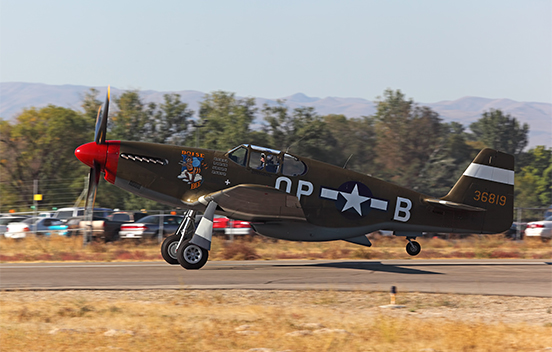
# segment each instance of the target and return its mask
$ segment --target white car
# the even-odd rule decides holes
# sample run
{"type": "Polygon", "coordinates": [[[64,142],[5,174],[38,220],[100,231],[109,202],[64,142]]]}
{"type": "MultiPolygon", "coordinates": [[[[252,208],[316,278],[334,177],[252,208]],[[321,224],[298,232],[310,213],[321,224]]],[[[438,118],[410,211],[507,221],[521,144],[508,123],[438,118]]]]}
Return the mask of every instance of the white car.
{"type": "Polygon", "coordinates": [[[7,232],[4,234],[5,238],[19,239],[24,238],[29,234],[35,233],[40,236],[49,236],[53,233],[65,236],[67,233],[67,226],[61,220],[53,218],[35,217],[31,218],[28,218],[20,222],[12,222],[7,225],[7,232]]]}
{"type": "Polygon", "coordinates": [[[544,241],[550,240],[552,237],[552,216],[549,216],[544,220],[532,222],[528,223],[525,232],[525,236],[530,237],[540,237],[544,241]]]}
{"type": "MultiPolygon", "coordinates": [[[[85,209],[82,207],[68,207],[59,209],[53,214],[53,218],[56,218],[65,221],[70,218],[75,217],[81,217],[85,215],[84,212],[85,209]]],[[[114,211],[108,208],[94,208],[93,212],[94,216],[98,217],[105,218],[114,211]]]]}
{"type": "Polygon", "coordinates": [[[3,216],[5,217],[0,217],[0,236],[4,236],[4,235],[7,230],[7,226],[9,223],[22,221],[28,218],[29,217],[23,216],[3,216]]]}

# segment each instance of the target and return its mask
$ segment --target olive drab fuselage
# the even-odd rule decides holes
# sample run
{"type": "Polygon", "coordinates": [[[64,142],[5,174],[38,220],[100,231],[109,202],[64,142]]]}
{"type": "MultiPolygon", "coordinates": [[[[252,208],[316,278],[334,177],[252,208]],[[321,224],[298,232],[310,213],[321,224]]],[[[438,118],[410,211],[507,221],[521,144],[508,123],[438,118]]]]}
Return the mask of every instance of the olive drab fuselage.
{"type": "MultiPolygon", "coordinates": [[[[496,219],[488,215],[513,208],[513,193],[507,190],[491,192],[481,188],[470,191],[473,199],[487,199],[488,211],[473,211],[479,206],[485,205],[483,201],[473,203],[473,210],[443,206],[426,201],[431,197],[366,175],[313,160],[270,149],[248,145],[243,145],[228,152],[135,142],[121,142],[116,184],[132,192],[178,207],[194,207],[201,210],[203,206],[198,202],[201,197],[240,185],[262,185],[276,189],[288,196],[284,206],[296,210],[291,217],[297,220],[302,219],[315,226],[335,228],[359,228],[381,224],[381,229],[407,232],[412,231],[471,232],[476,233],[504,231],[504,219],[496,219]],[[262,160],[272,158],[270,165],[262,160]]],[[[262,221],[279,219],[279,215],[260,217],[253,212],[236,217],[246,220],[262,221]]],[[[496,183],[495,188],[499,189],[504,185],[496,183]]],[[[259,202],[258,207],[262,208],[263,204],[259,202]]],[[[220,208],[219,213],[226,214],[220,208]]]]}

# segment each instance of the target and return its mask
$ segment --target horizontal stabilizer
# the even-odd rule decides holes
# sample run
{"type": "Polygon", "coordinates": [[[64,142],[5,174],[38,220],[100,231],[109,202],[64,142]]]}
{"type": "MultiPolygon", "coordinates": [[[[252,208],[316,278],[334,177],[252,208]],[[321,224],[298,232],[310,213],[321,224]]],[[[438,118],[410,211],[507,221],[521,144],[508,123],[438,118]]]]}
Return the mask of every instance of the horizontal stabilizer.
{"type": "Polygon", "coordinates": [[[370,241],[365,234],[361,236],[353,238],[349,238],[344,240],[345,241],[355,244],[371,247],[372,245],[370,241]]]}
{"type": "Polygon", "coordinates": [[[478,207],[468,205],[454,202],[440,199],[430,198],[425,198],[424,201],[432,205],[437,207],[444,208],[452,210],[461,210],[477,212],[482,212],[486,211],[486,209],[478,207]]]}

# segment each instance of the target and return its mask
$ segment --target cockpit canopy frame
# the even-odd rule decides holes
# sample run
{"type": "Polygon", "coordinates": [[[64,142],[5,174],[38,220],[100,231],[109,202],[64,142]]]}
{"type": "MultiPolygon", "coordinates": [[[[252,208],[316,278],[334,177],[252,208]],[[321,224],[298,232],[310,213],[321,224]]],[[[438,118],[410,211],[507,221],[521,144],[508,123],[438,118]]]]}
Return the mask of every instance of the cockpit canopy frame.
{"type": "Polygon", "coordinates": [[[274,174],[289,176],[293,177],[298,176],[305,175],[308,170],[306,164],[297,157],[293,155],[277,150],[269,148],[248,144],[242,144],[226,153],[226,156],[235,163],[246,168],[274,174]]]}

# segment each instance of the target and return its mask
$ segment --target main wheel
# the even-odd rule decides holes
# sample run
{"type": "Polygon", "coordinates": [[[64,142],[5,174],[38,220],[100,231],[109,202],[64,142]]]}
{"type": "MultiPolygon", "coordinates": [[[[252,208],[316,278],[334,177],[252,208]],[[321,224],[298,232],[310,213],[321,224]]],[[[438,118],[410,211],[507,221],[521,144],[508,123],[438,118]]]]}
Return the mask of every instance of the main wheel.
{"type": "Polygon", "coordinates": [[[406,246],[406,250],[409,255],[414,256],[418,255],[421,251],[421,246],[418,242],[414,241],[410,241],[406,246]]]}
{"type": "Polygon", "coordinates": [[[183,243],[177,252],[177,258],[181,266],[187,269],[197,270],[204,266],[208,259],[208,251],[196,245],[189,242],[189,240],[183,243]]]}
{"type": "Polygon", "coordinates": [[[166,238],[163,242],[161,248],[161,253],[164,260],[168,263],[172,265],[180,264],[177,258],[177,246],[180,238],[181,237],[177,235],[173,235],[166,238]]]}

